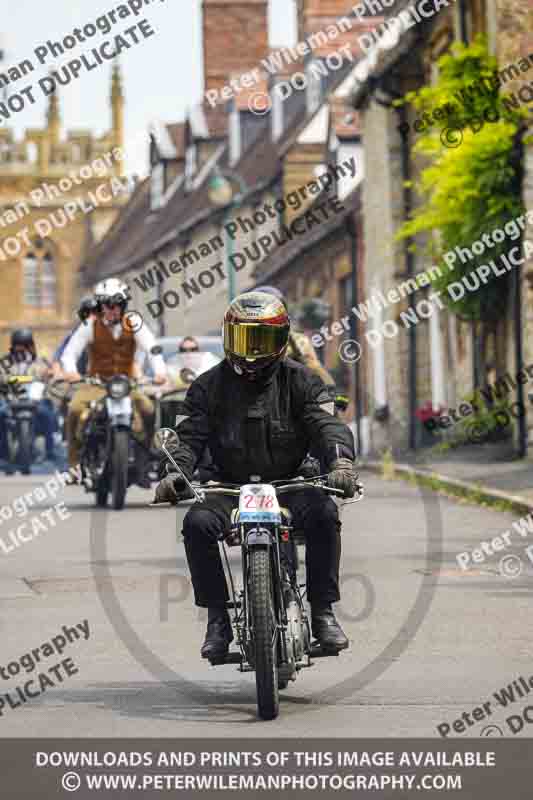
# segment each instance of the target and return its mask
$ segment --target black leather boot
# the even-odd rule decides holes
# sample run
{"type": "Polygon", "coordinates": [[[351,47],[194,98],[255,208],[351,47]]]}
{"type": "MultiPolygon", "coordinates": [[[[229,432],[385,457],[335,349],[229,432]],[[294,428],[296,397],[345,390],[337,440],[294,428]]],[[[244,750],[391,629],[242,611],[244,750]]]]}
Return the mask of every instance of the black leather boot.
{"type": "Polygon", "coordinates": [[[225,608],[208,608],[208,622],[206,636],[201,651],[201,656],[211,661],[224,659],[227,654],[230,644],[233,639],[233,634],[229,617],[225,608]]]}
{"type": "Polygon", "coordinates": [[[348,639],[336,619],[330,604],[326,606],[312,608],[311,617],[311,624],[313,636],[317,639],[321,646],[322,650],[326,651],[337,652],[348,647],[349,643],[348,639]]]}

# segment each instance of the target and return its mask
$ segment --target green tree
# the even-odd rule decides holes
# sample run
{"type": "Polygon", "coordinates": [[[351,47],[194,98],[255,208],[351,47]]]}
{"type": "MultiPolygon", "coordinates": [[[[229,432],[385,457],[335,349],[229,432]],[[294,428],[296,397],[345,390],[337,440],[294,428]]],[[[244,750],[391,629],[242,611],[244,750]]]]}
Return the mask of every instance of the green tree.
{"type": "Polygon", "coordinates": [[[414,237],[418,234],[438,232],[438,236],[428,236],[427,254],[439,264],[442,274],[433,281],[434,287],[442,292],[442,298],[454,313],[467,320],[492,321],[502,317],[507,302],[509,275],[499,277],[493,276],[475,292],[467,292],[462,299],[455,301],[447,292],[448,285],[510,249],[508,240],[463,264],[458,258],[451,269],[442,259],[444,253],[457,247],[469,248],[470,244],[496,228],[503,228],[508,221],[521,214],[524,210],[518,187],[519,163],[517,143],[524,111],[507,107],[500,92],[496,59],[488,54],[485,42],[481,37],[469,46],[457,42],[438,62],[439,77],[437,83],[407,94],[401,103],[411,103],[418,112],[429,112],[446,105],[448,113],[442,127],[432,126],[420,135],[414,146],[414,151],[426,157],[427,163],[414,187],[422,201],[410,220],[406,221],[398,233],[398,238],[414,237]]]}

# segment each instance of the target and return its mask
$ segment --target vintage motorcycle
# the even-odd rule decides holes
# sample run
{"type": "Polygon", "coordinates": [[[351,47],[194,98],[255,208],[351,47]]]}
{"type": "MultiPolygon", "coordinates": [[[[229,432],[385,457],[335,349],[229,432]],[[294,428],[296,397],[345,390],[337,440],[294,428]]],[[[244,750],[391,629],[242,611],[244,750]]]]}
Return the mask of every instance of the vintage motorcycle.
{"type": "MultiPolygon", "coordinates": [[[[304,603],[305,586],[298,583],[297,531],[293,527],[290,511],[279,504],[279,498],[291,492],[312,487],[332,495],[343,495],[340,490],[327,486],[327,475],[268,483],[258,480],[241,486],[221,483],[195,484],[189,481],[168,450],[169,445],[177,446],[180,440],[174,430],[162,429],[156,433],[156,442],[185,481],[196,501],[202,503],[208,494],[222,494],[238,498],[238,507],[232,512],[232,524],[220,540],[233,597],[226,605],[233,613],[232,626],[239,651],[229,652],[222,661],[211,661],[212,665],[235,663],[242,672],[255,670],[258,714],[261,719],[270,720],[279,715],[279,690],[285,689],[290,681],[296,680],[298,672],[303,668],[312,666],[312,658],[338,656],[338,652],[325,650],[312,642],[309,621],[304,603]],[[242,547],[242,589],[236,590],[225,545],[242,547]]],[[[362,485],[358,497],[348,503],[358,502],[363,496],[362,485]]],[[[152,503],[155,507],[169,504],[152,503]]]]}
{"type": "MultiPolygon", "coordinates": [[[[95,492],[96,506],[105,507],[111,494],[113,510],[122,510],[124,506],[128,487],[136,483],[143,477],[138,471],[139,451],[147,449],[133,434],[133,424],[134,418],[131,391],[138,387],[155,385],[152,381],[135,381],[124,375],[116,375],[106,380],[96,377],[86,377],[79,381],[68,384],[67,393],[71,392],[73,387],[83,383],[102,387],[106,392],[106,396],[99,400],[92,401],[88,409],[82,413],[82,445],[80,459],[83,484],[87,492],[95,492]]],[[[54,381],[51,392],[58,400],[65,380],[54,381]]],[[[154,471],[158,461],[154,458],[154,471]]],[[[146,464],[146,458],[140,462],[146,464]]]]}
{"type": "Polygon", "coordinates": [[[3,392],[7,406],[7,414],[6,419],[8,451],[9,473],[19,469],[23,475],[29,475],[34,458],[33,446],[37,405],[44,399],[46,391],[46,383],[31,375],[12,375],[3,384],[3,392]]]}
{"type": "Polygon", "coordinates": [[[176,416],[180,415],[182,406],[189,387],[199,375],[217,364],[221,359],[210,352],[189,352],[187,353],[176,353],[168,358],[167,362],[168,381],[172,388],[166,391],[161,399],[160,408],[160,414],[157,421],[157,428],[175,427],[176,416]]]}

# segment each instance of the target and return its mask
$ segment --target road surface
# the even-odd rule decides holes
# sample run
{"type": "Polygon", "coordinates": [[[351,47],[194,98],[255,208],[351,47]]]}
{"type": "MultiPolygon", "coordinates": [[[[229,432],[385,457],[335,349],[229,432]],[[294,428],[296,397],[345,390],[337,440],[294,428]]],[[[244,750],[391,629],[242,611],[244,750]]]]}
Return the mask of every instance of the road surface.
{"type": "MultiPolygon", "coordinates": [[[[46,499],[19,518],[12,509],[16,498],[42,487],[49,476],[0,478],[0,507],[11,506],[13,518],[5,510],[0,521],[0,572],[2,696],[0,736],[125,736],[175,737],[281,736],[438,737],[437,725],[450,724],[516,678],[533,675],[533,646],[530,633],[531,604],[531,572],[525,564],[521,576],[507,579],[498,572],[498,559],[489,559],[466,573],[457,566],[456,554],[478,546],[511,526],[513,516],[421,493],[417,487],[364,473],[366,499],[344,509],[342,576],[343,599],[336,612],[351,641],[351,648],[338,657],[318,660],[282,693],[281,717],[267,724],[256,719],[254,674],[238,672],[235,666],[211,667],[198,657],[205,630],[205,611],[194,608],[181,538],[175,535],[186,508],[175,510],[147,508],[152,492],[132,489],[124,512],[94,511],[93,497],[77,487],[59,489],[56,498],[68,519],[44,522],[34,539],[30,519],[52,504],[46,499]],[[44,688],[34,681],[29,687],[36,697],[17,700],[16,689],[55,665],[44,688]],[[27,522],[21,533],[26,540],[15,547],[8,532],[27,522]],[[64,645],[62,627],[77,628],[64,645]]],[[[479,736],[493,722],[503,730],[506,710],[492,711],[454,735],[479,736]]]]}

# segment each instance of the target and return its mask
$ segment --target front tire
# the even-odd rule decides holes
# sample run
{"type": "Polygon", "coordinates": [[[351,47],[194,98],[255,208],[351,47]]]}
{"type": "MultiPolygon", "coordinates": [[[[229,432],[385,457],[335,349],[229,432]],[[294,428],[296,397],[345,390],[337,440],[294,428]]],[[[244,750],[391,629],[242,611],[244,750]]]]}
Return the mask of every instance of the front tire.
{"type": "Polygon", "coordinates": [[[103,508],[107,507],[109,489],[108,486],[108,481],[107,474],[103,474],[99,479],[97,483],[96,490],[96,503],[97,507],[103,508]]]}
{"type": "Polygon", "coordinates": [[[114,510],[122,510],[124,506],[128,484],[129,441],[130,437],[129,431],[125,430],[116,430],[113,435],[113,440],[111,464],[111,488],[113,507],[114,510]]]}
{"type": "Polygon", "coordinates": [[[18,432],[19,442],[17,458],[18,464],[23,475],[28,475],[31,473],[32,453],[32,421],[29,419],[21,419],[18,424],[18,432]]]}
{"type": "Polygon", "coordinates": [[[279,713],[278,670],[277,665],[277,639],[272,596],[272,586],[269,548],[252,548],[249,557],[249,598],[253,637],[254,660],[256,679],[258,714],[261,719],[268,720],[275,719],[279,713]]]}

